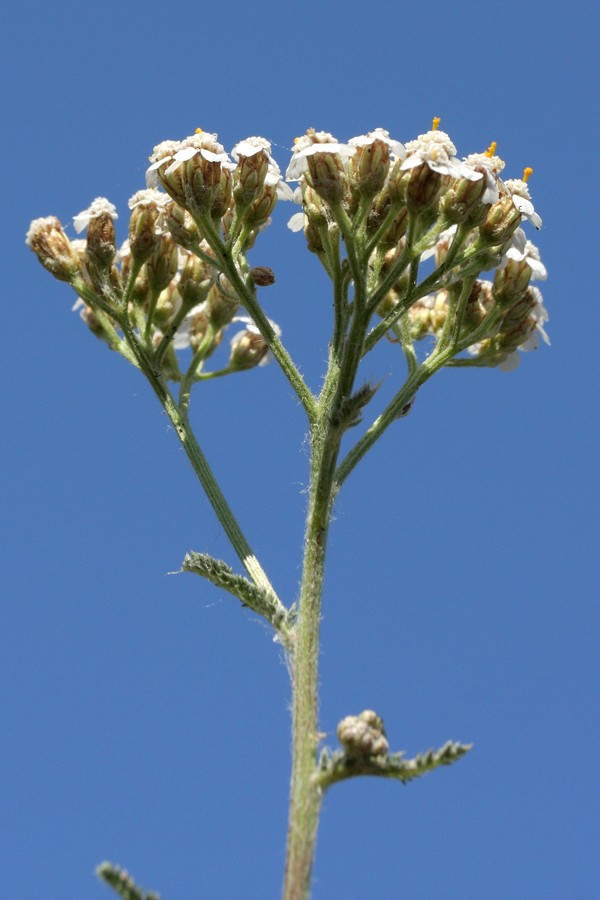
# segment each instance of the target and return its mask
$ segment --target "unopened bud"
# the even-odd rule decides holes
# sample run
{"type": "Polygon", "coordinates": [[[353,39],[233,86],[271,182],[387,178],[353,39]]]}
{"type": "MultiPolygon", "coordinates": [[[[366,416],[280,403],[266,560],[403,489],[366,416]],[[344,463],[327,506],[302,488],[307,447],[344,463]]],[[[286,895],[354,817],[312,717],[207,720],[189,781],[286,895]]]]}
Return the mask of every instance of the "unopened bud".
{"type": "Polygon", "coordinates": [[[411,336],[413,340],[421,340],[428,334],[438,335],[444,327],[448,312],[448,294],[446,290],[442,290],[433,295],[428,295],[415,302],[409,311],[408,319],[411,336]]]}
{"type": "MultiPolygon", "coordinates": [[[[234,180],[233,195],[236,203],[244,207],[256,199],[261,192],[269,167],[269,155],[266,148],[262,148],[248,155],[238,150],[238,162],[234,174],[234,180]]],[[[246,141],[237,146],[244,149],[246,141]]],[[[249,146],[246,148],[249,152],[253,147],[249,146]]]]}
{"type": "Polygon", "coordinates": [[[165,219],[166,225],[174,241],[190,251],[201,239],[199,230],[190,213],[177,203],[174,202],[167,206],[165,213],[165,219]]]}
{"type": "Polygon", "coordinates": [[[477,279],[473,284],[467,303],[464,314],[462,326],[462,333],[467,334],[478,328],[490,313],[494,307],[495,303],[495,296],[493,290],[493,286],[490,281],[477,279]]]}
{"type": "Polygon", "coordinates": [[[428,164],[424,163],[409,170],[410,176],[406,185],[406,203],[410,211],[421,213],[432,208],[436,203],[444,185],[444,181],[449,178],[429,168],[428,164]]]}
{"type": "Polygon", "coordinates": [[[446,220],[453,224],[460,224],[468,221],[472,225],[478,224],[484,220],[489,209],[489,204],[482,204],[481,199],[486,191],[487,186],[483,171],[479,173],[483,176],[477,180],[458,178],[449,186],[440,203],[440,211],[446,220]]]}
{"type": "Polygon", "coordinates": [[[211,267],[204,261],[189,253],[186,259],[181,271],[177,287],[185,307],[189,310],[205,301],[212,283],[212,277],[211,267]]]}
{"type": "MultiPolygon", "coordinates": [[[[378,246],[382,249],[397,247],[407,230],[409,218],[408,208],[403,205],[398,208],[396,216],[389,224],[385,232],[379,239],[378,246]]],[[[367,220],[367,229],[369,235],[375,234],[383,223],[389,213],[391,205],[391,200],[387,191],[383,191],[374,201],[367,220]]]]}
{"type": "Polygon", "coordinates": [[[390,148],[388,143],[380,139],[375,139],[368,143],[356,143],[356,154],[350,158],[348,166],[348,179],[352,189],[362,196],[374,197],[381,191],[384,186],[390,166],[390,148]]]}
{"type": "Polygon", "coordinates": [[[51,216],[32,221],[26,236],[26,242],[29,247],[37,256],[42,265],[59,280],[71,283],[82,274],[82,265],[78,254],[67,237],[58,218],[51,216]]]}
{"type": "Polygon", "coordinates": [[[175,283],[171,282],[168,287],[163,290],[159,296],[156,305],[153,317],[153,324],[164,332],[174,317],[182,307],[182,298],[175,283]]]}
{"type": "Polygon", "coordinates": [[[252,202],[246,210],[243,217],[245,224],[255,229],[259,229],[266,224],[277,203],[277,177],[273,176],[269,173],[259,194],[252,202]]]}
{"type": "Polygon", "coordinates": [[[382,756],[388,753],[389,748],[382,719],[373,710],[366,710],[357,716],[348,716],[338,724],[337,732],[338,738],[348,756],[353,757],[382,756]]]}
{"type": "MultiPolygon", "coordinates": [[[[195,352],[204,340],[211,327],[208,317],[205,311],[201,310],[190,318],[189,325],[189,331],[190,345],[195,352]]],[[[212,349],[217,346],[218,340],[214,345],[212,349]]]]}
{"type": "Polygon", "coordinates": [[[521,298],[527,290],[533,272],[525,260],[518,261],[509,259],[504,267],[496,269],[493,290],[496,301],[501,304],[511,306],[521,298]]]}
{"type": "Polygon", "coordinates": [[[81,299],[75,305],[73,309],[80,309],[80,317],[94,336],[104,341],[111,346],[115,335],[110,333],[98,317],[95,311],[81,299]]]}
{"type": "Polygon", "coordinates": [[[252,280],[257,286],[269,286],[275,283],[275,274],[271,268],[263,266],[252,267],[249,274],[252,280]]]}
{"type": "Polygon", "coordinates": [[[222,328],[230,323],[238,310],[240,305],[237,301],[228,296],[219,288],[218,284],[213,284],[210,288],[207,298],[207,315],[215,329],[222,328]]]}
{"type": "Polygon", "coordinates": [[[112,263],[116,254],[116,235],[113,216],[108,212],[103,212],[90,218],[87,228],[87,238],[86,249],[89,262],[100,271],[106,271],[112,263]]]}
{"type": "MultiPolygon", "coordinates": [[[[131,213],[129,227],[129,247],[132,258],[139,264],[145,262],[155,250],[159,241],[159,235],[156,230],[156,224],[161,211],[156,203],[146,202],[135,202],[137,195],[135,195],[130,202],[134,202],[131,213]]],[[[138,194],[149,193],[151,192],[138,192],[138,194]]]]}
{"type": "Polygon", "coordinates": [[[330,206],[335,206],[343,199],[345,188],[345,175],[342,160],[339,154],[320,150],[307,157],[308,170],[312,186],[319,196],[330,206]]]}
{"type": "Polygon", "coordinates": [[[145,268],[149,286],[152,292],[159,292],[165,289],[176,275],[178,268],[178,248],[170,235],[161,235],[155,250],[146,263],[145,268]]]}
{"type": "Polygon", "coordinates": [[[319,229],[313,225],[310,221],[307,221],[304,230],[308,250],[318,255],[326,253],[323,243],[319,229]]]}
{"type": "Polygon", "coordinates": [[[229,365],[232,369],[241,370],[250,369],[260,365],[262,361],[266,358],[269,349],[267,344],[261,334],[255,328],[252,330],[248,329],[235,335],[231,341],[231,351],[229,365]]]}
{"type": "Polygon", "coordinates": [[[496,203],[491,206],[485,221],[480,227],[480,234],[485,243],[492,245],[501,244],[509,239],[521,223],[522,214],[515,208],[511,194],[503,194],[496,203]]]}

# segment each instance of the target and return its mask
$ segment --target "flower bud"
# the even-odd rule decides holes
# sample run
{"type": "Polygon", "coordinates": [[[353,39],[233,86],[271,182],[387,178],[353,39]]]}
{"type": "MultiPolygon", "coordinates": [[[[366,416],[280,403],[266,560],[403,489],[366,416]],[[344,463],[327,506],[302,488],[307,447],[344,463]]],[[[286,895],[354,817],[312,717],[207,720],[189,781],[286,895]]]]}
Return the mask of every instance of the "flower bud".
{"type": "Polygon", "coordinates": [[[406,203],[409,210],[417,213],[421,213],[434,207],[448,177],[433,170],[424,163],[409,170],[410,176],[406,185],[406,203]]]}
{"type": "Polygon", "coordinates": [[[444,327],[448,313],[448,291],[440,290],[434,295],[428,295],[415,302],[410,309],[408,315],[410,334],[413,340],[422,340],[427,334],[438,335],[444,327]]]}
{"type": "Polygon", "coordinates": [[[151,157],[152,163],[147,174],[151,176],[150,181],[157,177],[167,192],[179,205],[193,213],[219,218],[223,216],[229,205],[231,198],[231,162],[224,149],[216,140],[216,135],[199,131],[178,144],[171,142],[164,142],[156,147],[151,157]]]}
{"type": "Polygon", "coordinates": [[[41,264],[59,280],[71,283],[80,278],[83,272],[82,264],[79,256],[68,239],[58,218],[51,216],[44,218],[40,218],[32,221],[26,236],[26,244],[37,256],[41,264]]]}
{"type": "Polygon", "coordinates": [[[189,310],[205,301],[212,284],[213,273],[209,264],[190,253],[186,258],[181,271],[177,287],[185,307],[189,310]]]}
{"type": "Polygon", "coordinates": [[[482,177],[477,180],[463,178],[455,179],[450,185],[444,194],[440,203],[440,212],[449,223],[460,224],[468,222],[473,225],[478,224],[485,219],[490,206],[481,202],[487,188],[483,172],[479,172],[482,177]]]}
{"type": "Polygon", "coordinates": [[[223,328],[230,323],[238,310],[240,305],[237,301],[228,296],[220,290],[218,284],[214,283],[210,288],[207,298],[206,310],[208,318],[215,329],[223,328]]]}
{"type": "Polygon", "coordinates": [[[152,189],[148,189],[137,192],[129,201],[131,212],[129,227],[129,246],[132,258],[139,264],[145,262],[155,250],[159,241],[159,234],[156,229],[160,217],[164,214],[166,195],[152,189]]]}
{"type": "Polygon", "coordinates": [[[170,235],[161,235],[156,248],[145,264],[145,270],[150,289],[153,293],[162,291],[168,286],[177,273],[178,267],[178,248],[170,235]]]}
{"type": "Polygon", "coordinates": [[[174,241],[178,244],[186,249],[191,250],[202,240],[198,227],[189,212],[177,203],[173,202],[166,207],[165,214],[165,223],[174,241]]]}
{"type": "Polygon", "coordinates": [[[153,316],[153,324],[162,331],[164,332],[172,320],[182,307],[182,298],[175,282],[171,282],[160,294],[158,298],[153,316]]]}
{"type": "Polygon", "coordinates": [[[357,716],[348,716],[339,723],[337,729],[338,738],[343,746],[347,756],[354,757],[380,756],[388,754],[389,748],[382,719],[373,710],[366,710],[357,716]]]}
{"type": "Polygon", "coordinates": [[[495,297],[492,283],[487,280],[481,280],[477,279],[473,284],[465,309],[462,326],[462,332],[465,336],[477,329],[490,313],[495,305],[495,297]]]}
{"type": "Polygon", "coordinates": [[[235,335],[231,341],[231,352],[229,362],[230,369],[239,370],[251,369],[259,365],[266,357],[269,349],[267,344],[262,336],[257,329],[253,330],[248,329],[235,335]]]}
{"type": "Polygon", "coordinates": [[[269,286],[275,283],[275,274],[271,268],[263,266],[252,267],[249,274],[252,280],[257,286],[269,286]]]}
{"type": "Polygon", "coordinates": [[[233,155],[238,159],[234,174],[233,196],[236,203],[245,208],[250,203],[260,195],[269,167],[270,158],[267,148],[258,145],[250,144],[250,141],[263,140],[254,138],[235,146],[233,155]]]}
{"type": "Polygon", "coordinates": [[[100,271],[106,271],[112,263],[116,254],[116,233],[113,218],[109,212],[103,212],[90,218],[87,228],[87,234],[86,251],[89,262],[100,271]]]}
{"type": "Polygon", "coordinates": [[[304,228],[304,232],[307,244],[307,249],[317,255],[326,253],[322,240],[320,232],[310,221],[307,221],[304,228]]]}
{"type": "Polygon", "coordinates": [[[489,366],[499,366],[506,371],[516,368],[520,362],[516,350],[525,351],[536,349],[538,345],[538,335],[541,335],[544,341],[549,344],[550,342],[543,326],[548,319],[548,315],[543,305],[541,292],[535,287],[529,287],[523,297],[508,311],[495,335],[468,348],[469,352],[476,357],[476,365],[489,366]]]}
{"type": "Polygon", "coordinates": [[[510,194],[504,192],[495,204],[491,205],[485,220],[479,229],[482,240],[486,243],[492,245],[500,244],[508,240],[519,226],[522,219],[521,213],[516,208],[510,194]]]}
{"type": "Polygon", "coordinates": [[[277,183],[278,179],[268,174],[261,191],[258,196],[254,199],[244,213],[243,219],[246,224],[252,228],[257,229],[266,224],[277,202],[277,183]]]}
{"type": "MultiPolygon", "coordinates": [[[[394,219],[389,224],[384,234],[380,237],[378,245],[383,249],[396,247],[406,232],[408,226],[409,216],[407,206],[401,205],[394,219]]],[[[388,191],[384,190],[374,201],[367,220],[367,231],[369,235],[375,234],[385,219],[391,207],[391,201],[388,191]]]]}
{"type": "Polygon", "coordinates": [[[527,290],[531,279],[532,271],[525,260],[519,261],[509,259],[504,267],[496,268],[493,291],[496,302],[503,305],[511,306],[521,298],[527,290]]]}
{"type": "Polygon", "coordinates": [[[308,169],[312,186],[318,195],[330,206],[335,206],[342,201],[345,191],[345,175],[342,159],[337,153],[318,150],[307,157],[308,169]]]}
{"type": "Polygon", "coordinates": [[[373,135],[367,136],[362,140],[354,139],[349,142],[351,146],[356,146],[356,154],[350,158],[348,165],[348,180],[353,191],[365,197],[374,198],[384,187],[390,166],[390,149],[389,142],[373,135]]]}
{"type": "Polygon", "coordinates": [[[205,357],[211,354],[221,341],[222,335],[221,331],[215,334],[212,328],[207,314],[205,310],[201,310],[190,317],[189,326],[189,339],[193,352],[197,351],[209,332],[212,334],[211,346],[206,348],[205,357]]]}

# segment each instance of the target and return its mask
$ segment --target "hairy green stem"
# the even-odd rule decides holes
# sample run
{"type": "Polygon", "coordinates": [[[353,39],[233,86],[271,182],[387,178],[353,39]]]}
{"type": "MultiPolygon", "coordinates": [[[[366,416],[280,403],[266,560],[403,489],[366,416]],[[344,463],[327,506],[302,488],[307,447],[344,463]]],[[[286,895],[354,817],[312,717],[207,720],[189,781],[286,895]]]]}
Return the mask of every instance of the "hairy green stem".
{"type": "Polygon", "coordinates": [[[304,558],[295,646],[291,659],[292,689],[292,741],[293,753],[286,865],[283,894],[284,900],[308,900],[312,869],[322,794],[316,779],[318,735],[318,683],[319,637],[327,539],[336,489],[334,477],[344,428],[340,421],[340,410],[345,398],[352,389],[362,348],[359,332],[362,319],[362,338],[365,330],[364,317],[356,312],[341,358],[333,346],[330,351],[329,367],[318,403],[316,420],[311,432],[311,453],[310,492],[305,539],[304,558]]]}
{"type": "Polygon", "coordinates": [[[406,414],[413,398],[420,387],[437,371],[444,366],[454,352],[450,349],[440,353],[434,353],[423,362],[419,367],[414,369],[406,380],[403,386],[384,410],[342,461],[335,475],[336,493],[352,471],[368,451],[394,421],[406,414]]]}
{"type": "MultiPolygon", "coordinates": [[[[305,900],[309,897],[311,877],[322,792],[315,780],[316,760],[318,741],[318,676],[319,634],[326,549],[333,495],[333,477],[340,442],[331,433],[331,428],[326,426],[316,428],[313,438],[313,452],[311,468],[311,492],[307,522],[303,571],[295,645],[291,661],[293,697],[292,708],[293,719],[292,730],[293,755],[287,852],[283,900],[305,900]]],[[[329,403],[322,407],[329,413],[329,403]]]]}
{"type": "Polygon", "coordinates": [[[276,334],[269,320],[263,311],[254,293],[240,273],[233,254],[223,244],[220,235],[209,217],[199,217],[197,222],[211,248],[216,255],[219,266],[231,283],[243,306],[252,318],[306,411],[309,421],[313,421],[315,413],[315,398],[297,369],[287,351],[276,334]]]}
{"type": "Polygon", "coordinates": [[[171,422],[194,470],[218,518],[238,557],[254,583],[258,586],[270,591],[277,596],[275,591],[244,535],[196,439],[186,414],[178,407],[153,359],[141,345],[133,331],[125,323],[125,332],[128,342],[136,357],[140,366],[171,422]]]}

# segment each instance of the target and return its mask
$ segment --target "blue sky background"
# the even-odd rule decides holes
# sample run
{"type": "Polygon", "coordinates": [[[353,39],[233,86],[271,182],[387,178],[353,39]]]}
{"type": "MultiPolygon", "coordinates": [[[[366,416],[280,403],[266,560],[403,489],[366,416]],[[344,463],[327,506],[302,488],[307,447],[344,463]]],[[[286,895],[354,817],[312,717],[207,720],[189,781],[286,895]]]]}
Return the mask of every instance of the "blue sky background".
{"type": "MultiPolygon", "coordinates": [[[[518,372],[447,370],[424,387],[411,414],[390,431],[344,487],[332,534],[323,623],[321,727],[331,738],[341,717],[371,706],[384,716],[392,747],[412,754],[450,739],[476,744],[467,759],[407,786],[361,779],[334,787],[324,802],[314,880],[314,899],[586,898],[598,895],[598,603],[597,150],[597,10],[592,3],[380,3],[284,2],[42,4],[37,1],[5,11],[4,84],[4,408],[0,756],[2,895],[13,900],[93,900],[111,895],[92,873],[103,858],[119,863],[167,900],[263,900],[279,896],[284,851],[289,771],[289,686],[284,662],[267,629],[232,598],[190,575],[170,575],[190,548],[233,560],[225,539],[148,387],[136,371],[91,336],[73,312],[70,291],[44,272],[23,242],[31,218],[55,213],[66,223],[98,195],[108,196],[121,210],[121,239],[126,235],[126,200],[142,185],[147,156],[157,142],[203,129],[217,132],[227,148],[251,133],[271,138],[282,167],[293,137],[312,125],[346,139],[381,125],[403,141],[427,130],[437,114],[463,156],[496,142],[510,178],[533,166],[530,188],[545,227],[535,238],[551,276],[543,287],[553,347],[524,356],[518,372]]],[[[191,405],[200,440],[257,553],[286,602],[294,599],[299,581],[307,460],[302,413],[276,365],[197,388],[191,405]]],[[[329,335],[330,299],[316,259],[285,226],[290,208],[279,209],[251,258],[276,270],[277,282],[262,297],[313,389],[319,387],[329,335]]],[[[364,375],[383,381],[381,404],[403,377],[400,356],[390,344],[369,358],[364,375]]]]}

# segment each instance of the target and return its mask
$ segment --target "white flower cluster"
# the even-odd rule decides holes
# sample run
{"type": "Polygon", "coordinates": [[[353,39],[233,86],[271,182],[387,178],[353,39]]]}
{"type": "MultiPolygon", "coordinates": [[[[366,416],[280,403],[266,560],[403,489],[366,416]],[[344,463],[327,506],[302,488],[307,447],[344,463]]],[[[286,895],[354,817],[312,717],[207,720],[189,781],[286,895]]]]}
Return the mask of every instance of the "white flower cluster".
{"type": "MultiPolygon", "coordinates": [[[[341,143],[332,134],[310,128],[296,142],[284,177],[272,154],[271,142],[255,135],[238,142],[228,154],[216,134],[199,130],[180,141],[165,140],[154,148],[146,174],[147,187],[130,198],[129,238],[117,252],[115,237],[116,207],[103,197],[73,218],[78,235],[87,229],[87,241],[69,241],[57,219],[40,219],[33,223],[26,240],[44,266],[58,278],[91,289],[102,299],[109,285],[123,292],[135,311],[135,326],[160,347],[161,359],[167,342],[175,351],[189,347],[207,357],[221,339],[224,327],[241,320],[247,327],[232,339],[231,358],[239,369],[266,362],[269,341],[278,328],[263,317],[259,330],[253,321],[235,315],[243,303],[232,283],[244,278],[260,287],[274,282],[273,271],[261,265],[250,271],[244,256],[267,225],[277,200],[290,200],[303,208],[288,221],[288,228],[305,233],[308,246],[331,273],[332,253],[360,245],[373,305],[370,311],[384,318],[378,336],[407,316],[413,341],[431,335],[443,343],[452,332],[457,357],[467,351],[473,364],[514,367],[519,351],[535,348],[539,337],[548,342],[544,326],[548,318],[539,289],[529,284],[548,277],[539,253],[520,226],[526,220],[539,230],[542,222],[533,205],[527,182],[532,170],[526,169],[522,179],[500,180],[504,165],[492,144],[487,151],[459,158],[454,144],[435,118],[431,130],[402,144],[381,127],[341,143]],[[414,267],[428,261],[435,268],[422,292],[415,292],[414,267]],[[242,269],[227,270],[222,249],[224,245],[242,260],[242,269]],[[494,272],[493,281],[472,274],[494,272]]],[[[85,318],[115,347],[116,339],[100,315],[94,322],[86,305],[85,318]]],[[[470,364],[464,354],[456,364],[470,364]]]]}
{"type": "MultiPolygon", "coordinates": [[[[437,215],[442,228],[431,227],[432,238],[419,255],[422,262],[434,256],[437,267],[443,264],[450,247],[457,238],[460,224],[472,222],[472,230],[467,234],[461,229],[461,248],[475,253],[483,234],[490,248],[488,269],[502,270],[508,265],[518,263],[528,267],[530,281],[548,277],[537,250],[518,225],[525,219],[539,230],[543,222],[533,206],[527,182],[532,170],[526,169],[523,179],[501,180],[499,176],[506,164],[495,154],[495,143],[484,153],[476,153],[459,160],[455,145],[445,132],[438,130],[439,120],[434,120],[432,130],[404,144],[390,137],[389,132],[381,128],[341,143],[330,133],[311,130],[296,141],[285,178],[299,183],[292,199],[304,208],[289,219],[288,226],[294,232],[305,230],[309,236],[314,192],[320,197],[327,221],[335,219],[334,206],[342,191],[332,187],[337,177],[346,194],[356,191],[358,155],[369,151],[373,160],[384,148],[386,167],[379,192],[372,197],[372,207],[389,205],[391,199],[401,196],[417,215],[426,208],[430,227],[437,215]],[[429,185],[429,193],[422,188],[429,185]]],[[[528,350],[537,346],[538,335],[549,342],[543,326],[548,318],[539,289],[531,288],[527,321],[519,323],[523,339],[517,349],[528,350]]],[[[424,309],[440,307],[440,294],[420,298],[417,314],[421,317],[424,309]]],[[[467,348],[472,355],[492,359],[488,343],[480,341],[467,348]]],[[[516,350],[507,351],[501,368],[512,368],[519,362],[516,350]]],[[[459,268],[449,268],[445,280],[448,285],[463,277],[459,268]]],[[[499,349],[493,359],[497,361],[502,355],[499,349]]]]}

